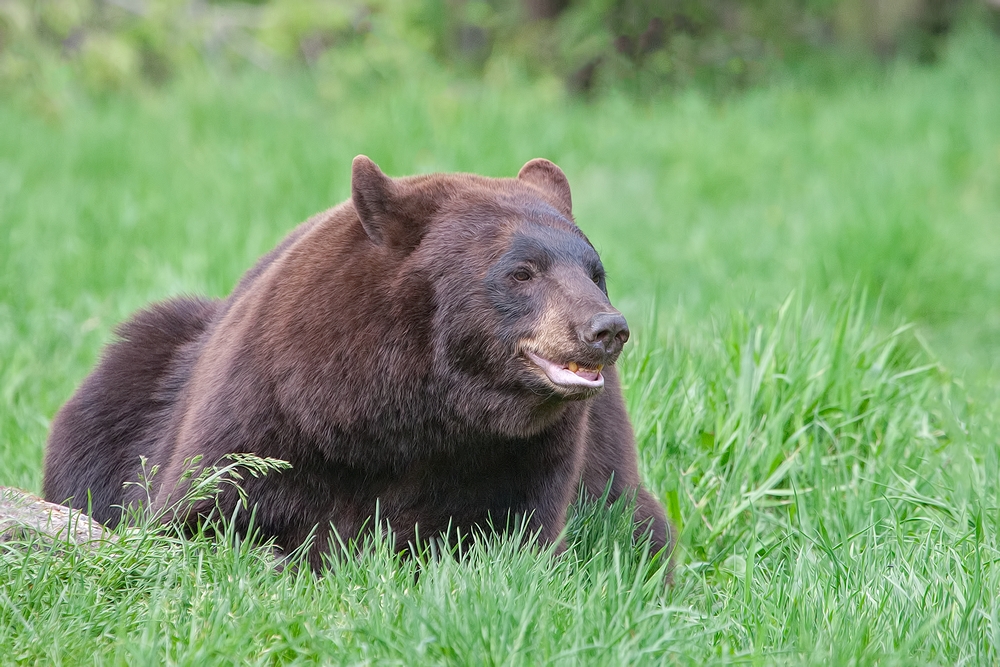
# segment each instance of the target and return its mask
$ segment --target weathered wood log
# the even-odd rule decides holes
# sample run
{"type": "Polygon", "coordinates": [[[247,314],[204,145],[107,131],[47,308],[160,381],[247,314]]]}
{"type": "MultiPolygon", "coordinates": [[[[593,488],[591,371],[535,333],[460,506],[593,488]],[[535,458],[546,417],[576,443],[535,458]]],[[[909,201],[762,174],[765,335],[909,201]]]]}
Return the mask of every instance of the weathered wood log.
{"type": "Polygon", "coordinates": [[[18,489],[7,487],[0,487],[0,542],[5,542],[39,536],[55,542],[72,542],[84,546],[92,547],[104,540],[113,540],[116,536],[107,528],[81,511],[46,501],[39,497],[18,489]]]}

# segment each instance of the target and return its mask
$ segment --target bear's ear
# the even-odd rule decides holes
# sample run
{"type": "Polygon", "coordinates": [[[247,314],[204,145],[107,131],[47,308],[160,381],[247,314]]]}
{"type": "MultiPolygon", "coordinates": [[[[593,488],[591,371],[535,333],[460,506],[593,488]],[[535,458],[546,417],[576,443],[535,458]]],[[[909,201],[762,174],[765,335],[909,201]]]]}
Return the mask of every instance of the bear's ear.
{"type": "Polygon", "coordinates": [[[393,206],[396,196],[395,185],[391,179],[385,175],[371,159],[363,155],[358,155],[352,162],[352,202],[367,236],[377,245],[390,245],[390,228],[393,224],[393,206]]]}
{"type": "Polygon", "coordinates": [[[526,163],[519,172],[518,179],[526,181],[537,187],[550,195],[563,214],[572,219],[572,201],[570,188],[568,180],[562,170],[556,165],[550,161],[542,158],[536,158],[526,163]]]}

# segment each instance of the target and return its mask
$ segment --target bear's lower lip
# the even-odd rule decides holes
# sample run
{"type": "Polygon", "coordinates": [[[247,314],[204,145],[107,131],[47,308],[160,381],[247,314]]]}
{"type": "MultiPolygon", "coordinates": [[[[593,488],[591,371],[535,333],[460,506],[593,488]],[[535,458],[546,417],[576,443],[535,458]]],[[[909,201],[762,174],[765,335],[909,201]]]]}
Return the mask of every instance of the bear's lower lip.
{"type": "Polygon", "coordinates": [[[588,369],[579,367],[575,362],[571,362],[571,366],[576,367],[575,372],[568,367],[549,360],[525,349],[525,355],[542,370],[550,381],[558,387],[573,389],[601,389],[604,384],[604,378],[599,369],[588,369]]]}

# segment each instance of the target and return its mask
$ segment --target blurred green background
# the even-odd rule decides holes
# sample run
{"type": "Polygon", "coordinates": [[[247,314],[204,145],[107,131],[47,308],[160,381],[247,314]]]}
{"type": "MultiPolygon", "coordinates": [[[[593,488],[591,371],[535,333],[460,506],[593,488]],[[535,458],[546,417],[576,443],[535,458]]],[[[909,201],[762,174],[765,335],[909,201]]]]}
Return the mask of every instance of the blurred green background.
{"type": "Polygon", "coordinates": [[[0,82],[9,89],[27,85],[45,89],[64,64],[92,90],[114,90],[144,84],[159,85],[189,68],[207,64],[236,68],[249,65],[274,72],[292,65],[305,66],[332,88],[390,83],[436,67],[489,82],[517,77],[552,80],[579,94],[598,95],[617,88],[643,97],[695,85],[719,95],[774,81],[779,74],[807,64],[809,78],[827,79],[870,60],[886,63],[898,57],[931,64],[939,58],[949,35],[969,22],[996,23],[996,0],[669,0],[11,0],[0,3],[0,82]]]}

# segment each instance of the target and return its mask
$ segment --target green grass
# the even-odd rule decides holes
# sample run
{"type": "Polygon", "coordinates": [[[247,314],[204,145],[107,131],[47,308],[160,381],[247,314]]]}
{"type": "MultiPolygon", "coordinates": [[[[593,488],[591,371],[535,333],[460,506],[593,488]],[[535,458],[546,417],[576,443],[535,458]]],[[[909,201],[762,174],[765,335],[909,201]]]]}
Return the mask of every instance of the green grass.
{"type": "Polygon", "coordinates": [[[139,531],[93,552],[0,547],[0,662],[115,663],[634,664],[995,664],[1000,658],[1000,399],[1000,122],[1000,45],[988,35],[967,33],[933,69],[908,66],[820,86],[786,83],[715,104],[694,93],[642,106],[614,97],[586,106],[541,87],[485,87],[434,78],[343,98],[297,76],[192,77],[158,93],[93,100],[65,92],[58,115],[39,117],[22,103],[0,103],[0,484],[38,491],[47,423],[94,363],[114,324],[148,301],[181,293],[225,294],[247,267],[302,218],[348,196],[350,158],[364,152],[395,176],[443,169],[509,176],[535,155],[555,159],[571,178],[577,219],[601,252],[611,276],[609,288],[637,331],[622,366],[645,478],[681,529],[676,588],[663,589],[659,572],[628,544],[619,515],[582,507],[570,525],[576,546],[559,559],[500,540],[458,559],[398,560],[379,542],[324,577],[270,568],[264,549],[139,531]]]}

